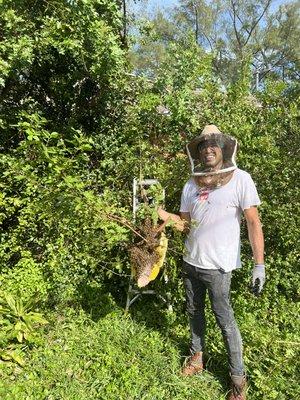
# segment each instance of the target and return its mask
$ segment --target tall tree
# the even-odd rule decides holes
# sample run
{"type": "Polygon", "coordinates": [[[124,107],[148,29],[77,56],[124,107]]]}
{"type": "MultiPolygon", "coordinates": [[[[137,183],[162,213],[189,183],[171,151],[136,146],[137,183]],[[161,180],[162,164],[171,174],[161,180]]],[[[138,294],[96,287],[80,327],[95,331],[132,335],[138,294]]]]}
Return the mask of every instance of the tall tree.
{"type": "Polygon", "coordinates": [[[225,83],[234,80],[237,72],[242,64],[251,60],[254,71],[258,72],[258,78],[261,79],[269,74],[292,78],[296,78],[299,65],[299,41],[295,38],[299,37],[300,22],[299,17],[299,0],[281,6],[279,10],[271,13],[272,0],[265,0],[258,2],[251,0],[231,0],[214,2],[206,0],[181,0],[173,15],[174,22],[185,29],[189,27],[193,29],[196,41],[208,51],[214,53],[214,64],[217,73],[225,83]]]}
{"type": "Polygon", "coordinates": [[[269,74],[281,75],[283,80],[298,80],[300,76],[300,44],[299,40],[300,34],[300,2],[296,1],[291,3],[281,6],[278,11],[268,16],[265,28],[261,30],[257,40],[257,52],[254,56],[255,65],[260,74],[260,80],[269,74]]]}
{"type": "Polygon", "coordinates": [[[166,49],[169,44],[179,40],[179,36],[175,24],[159,9],[150,20],[148,16],[144,16],[135,22],[135,29],[137,33],[131,37],[133,44],[130,51],[130,59],[137,74],[142,74],[152,78],[156,75],[159,68],[166,58],[166,49]]]}

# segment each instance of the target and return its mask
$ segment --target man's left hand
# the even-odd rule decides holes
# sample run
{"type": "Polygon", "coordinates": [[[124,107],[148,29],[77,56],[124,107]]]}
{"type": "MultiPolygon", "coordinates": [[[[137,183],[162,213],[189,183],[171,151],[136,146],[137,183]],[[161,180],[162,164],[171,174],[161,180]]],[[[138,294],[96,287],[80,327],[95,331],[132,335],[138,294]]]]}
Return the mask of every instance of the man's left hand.
{"type": "Polygon", "coordinates": [[[263,264],[256,264],[253,269],[252,276],[252,290],[253,292],[256,296],[260,294],[263,288],[265,281],[265,265],[263,264]]]}

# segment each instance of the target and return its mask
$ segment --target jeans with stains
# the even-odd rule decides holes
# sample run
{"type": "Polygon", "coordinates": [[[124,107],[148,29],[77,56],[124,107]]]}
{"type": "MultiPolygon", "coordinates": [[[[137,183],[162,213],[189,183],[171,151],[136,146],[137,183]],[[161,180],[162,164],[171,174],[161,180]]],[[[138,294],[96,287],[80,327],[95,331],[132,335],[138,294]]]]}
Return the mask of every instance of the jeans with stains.
{"type": "Polygon", "coordinates": [[[190,319],[191,341],[191,353],[200,352],[204,350],[205,342],[205,302],[206,292],[208,292],[210,301],[217,323],[221,330],[227,350],[231,375],[244,375],[244,370],[242,352],[242,341],[240,333],[234,317],[234,313],[230,304],[230,294],[231,272],[226,273],[222,270],[202,269],[194,266],[183,261],[183,276],[186,293],[187,307],[187,311],[190,319]]]}

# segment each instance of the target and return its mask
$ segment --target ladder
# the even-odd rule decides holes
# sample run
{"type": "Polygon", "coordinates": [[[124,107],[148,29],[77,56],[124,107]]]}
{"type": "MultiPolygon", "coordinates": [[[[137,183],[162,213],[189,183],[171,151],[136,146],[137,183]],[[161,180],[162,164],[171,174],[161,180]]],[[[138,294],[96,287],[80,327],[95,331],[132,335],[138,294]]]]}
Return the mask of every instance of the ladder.
{"type": "MultiPolygon", "coordinates": [[[[128,289],[125,310],[126,314],[129,310],[130,306],[139,298],[143,295],[155,295],[163,301],[167,306],[169,311],[172,311],[172,305],[170,304],[169,297],[167,299],[153,289],[138,288],[135,283],[133,270],[131,272],[128,289]]],[[[149,179],[139,180],[134,177],[132,186],[133,188],[132,201],[133,221],[136,222],[136,215],[139,207],[145,200],[140,192],[147,193],[147,189],[153,185],[160,183],[157,179],[149,179]]],[[[168,281],[168,277],[166,273],[164,273],[164,280],[166,284],[168,281]]],[[[151,204],[152,199],[147,197],[147,201],[151,204]]],[[[163,191],[163,197],[166,195],[163,191]]]]}

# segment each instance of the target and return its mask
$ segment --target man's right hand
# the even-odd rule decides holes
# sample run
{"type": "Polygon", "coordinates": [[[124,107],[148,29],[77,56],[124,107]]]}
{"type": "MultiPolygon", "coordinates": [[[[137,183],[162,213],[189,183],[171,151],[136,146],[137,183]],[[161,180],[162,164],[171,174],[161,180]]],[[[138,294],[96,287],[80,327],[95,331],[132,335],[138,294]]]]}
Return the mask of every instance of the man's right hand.
{"type": "Polygon", "coordinates": [[[157,212],[158,212],[158,216],[164,221],[167,221],[171,223],[174,228],[181,232],[186,231],[188,226],[188,225],[187,221],[183,219],[178,215],[170,213],[164,210],[160,207],[158,207],[157,212]]]}
{"type": "Polygon", "coordinates": [[[158,216],[159,216],[161,220],[166,221],[171,218],[171,214],[164,210],[160,207],[158,207],[157,212],[158,212],[158,216]]]}

